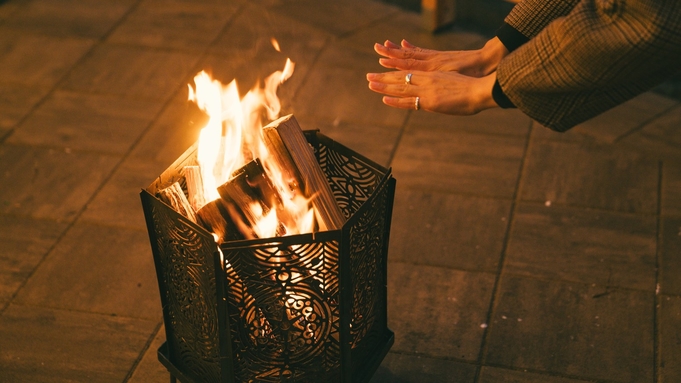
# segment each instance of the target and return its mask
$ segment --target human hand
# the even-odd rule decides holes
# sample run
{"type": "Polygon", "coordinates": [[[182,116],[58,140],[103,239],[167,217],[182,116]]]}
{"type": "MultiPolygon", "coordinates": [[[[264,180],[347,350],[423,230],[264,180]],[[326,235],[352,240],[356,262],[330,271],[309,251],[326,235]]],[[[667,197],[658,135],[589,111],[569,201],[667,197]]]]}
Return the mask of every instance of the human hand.
{"type": "Polygon", "coordinates": [[[496,71],[484,77],[470,77],[457,72],[427,71],[394,71],[385,73],[372,73],[366,74],[370,89],[378,93],[384,94],[383,103],[390,106],[406,109],[423,109],[429,111],[455,115],[473,115],[483,110],[498,106],[492,97],[492,88],[496,79],[496,71]],[[407,73],[411,73],[410,83],[406,82],[407,73]]]}
{"type": "Polygon", "coordinates": [[[375,51],[384,58],[379,58],[379,63],[384,67],[392,69],[405,70],[436,71],[456,71],[467,76],[482,77],[494,72],[500,60],[507,55],[508,51],[498,38],[494,37],[486,43],[484,47],[478,50],[456,51],[442,51],[420,48],[404,40],[398,45],[388,40],[383,44],[374,44],[375,51]]]}

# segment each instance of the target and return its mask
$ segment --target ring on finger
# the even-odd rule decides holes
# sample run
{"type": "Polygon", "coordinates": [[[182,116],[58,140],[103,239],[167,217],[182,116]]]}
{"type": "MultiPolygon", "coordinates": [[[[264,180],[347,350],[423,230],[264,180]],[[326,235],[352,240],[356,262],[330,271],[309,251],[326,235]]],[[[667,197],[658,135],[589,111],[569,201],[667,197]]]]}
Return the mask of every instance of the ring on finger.
{"type": "Polygon", "coordinates": [[[415,103],[414,104],[415,110],[417,110],[417,112],[420,108],[420,97],[417,96],[415,99],[415,103]]]}
{"type": "Polygon", "coordinates": [[[405,78],[405,83],[409,85],[411,85],[411,83],[412,73],[408,73],[405,78]]]}

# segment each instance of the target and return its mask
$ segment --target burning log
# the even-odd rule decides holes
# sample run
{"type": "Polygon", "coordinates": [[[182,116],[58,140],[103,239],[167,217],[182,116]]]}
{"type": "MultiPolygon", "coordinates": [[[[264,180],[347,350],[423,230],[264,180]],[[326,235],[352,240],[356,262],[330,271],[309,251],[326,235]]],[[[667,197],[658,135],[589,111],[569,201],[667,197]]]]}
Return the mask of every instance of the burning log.
{"type": "Polygon", "coordinates": [[[294,179],[296,184],[291,187],[299,188],[307,198],[312,198],[312,204],[316,213],[320,230],[335,230],[341,228],[346,219],[337,204],[332,191],[324,174],[316,159],[313,151],[306,139],[297,121],[293,115],[289,115],[272,122],[263,129],[263,140],[268,149],[273,160],[279,164],[282,169],[288,169],[290,179],[294,179]]]}
{"type": "Polygon", "coordinates": [[[228,240],[262,238],[309,232],[339,229],[345,222],[345,218],[336,201],[325,175],[295,118],[291,114],[273,122],[261,130],[263,143],[267,150],[264,161],[257,157],[231,174],[231,178],[217,188],[220,199],[206,203],[200,166],[189,165],[182,168],[187,190],[186,196],[178,183],[159,192],[161,198],[177,211],[216,235],[218,244],[228,240]]]}
{"type": "Polygon", "coordinates": [[[183,173],[185,178],[187,189],[188,199],[193,209],[197,212],[206,204],[201,173],[199,166],[185,166],[183,169],[183,173]]]}
{"type": "Polygon", "coordinates": [[[197,213],[197,222],[210,232],[214,234],[217,243],[222,243],[231,240],[243,239],[239,231],[230,218],[229,208],[222,199],[218,199],[205,204],[197,213]]]}
{"type": "Polygon", "coordinates": [[[280,224],[276,213],[277,207],[281,206],[281,198],[266,173],[259,159],[255,159],[236,171],[228,182],[218,187],[218,192],[228,207],[229,215],[241,233],[248,239],[273,236],[281,236],[286,234],[285,228],[280,224]]]}
{"type": "Polygon", "coordinates": [[[262,129],[262,141],[267,150],[264,161],[256,158],[234,172],[229,180],[217,188],[220,198],[207,204],[200,166],[185,166],[182,171],[187,188],[188,198],[178,185],[164,189],[162,199],[177,211],[203,226],[217,236],[218,244],[230,239],[249,239],[270,237],[307,232],[339,229],[345,222],[345,218],[337,203],[326,178],[312,150],[295,118],[291,114],[273,122],[262,129]]]}
{"type": "Polygon", "coordinates": [[[157,197],[170,206],[176,211],[192,221],[197,223],[197,219],[194,210],[190,204],[182,188],[178,182],[176,182],[166,188],[158,191],[157,197]]]}

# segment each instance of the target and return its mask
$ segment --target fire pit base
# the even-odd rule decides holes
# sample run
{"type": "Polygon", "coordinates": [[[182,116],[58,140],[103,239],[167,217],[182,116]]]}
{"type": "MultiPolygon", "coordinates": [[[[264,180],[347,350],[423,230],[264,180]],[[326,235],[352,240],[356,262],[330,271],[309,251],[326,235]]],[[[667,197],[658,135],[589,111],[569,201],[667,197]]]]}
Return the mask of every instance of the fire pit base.
{"type": "Polygon", "coordinates": [[[182,169],[196,164],[196,147],[190,148],[151,185],[142,191],[141,196],[154,257],[164,317],[166,341],[158,350],[158,358],[171,374],[171,381],[238,383],[252,382],[273,383],[365,383],[369,381],[394,342],[394,334],[387,326],[387,256],[395,183],[390,171],[316,131],[306,131],[305,135],[347,221],[339,230],[272,238],[223,242],[218,248],[211,233],[176,211],[156,197],[156,193],[174,182],[182,182],[182,169]]]}
{"type": "MultiPolygon", "coordinates": [[[[356,372],[356,377],[353,383],[368,383],[380,365],[394,343],[394,335],[392,331],[388,331],[388,337],[382,341],[383,347],[374,355],[368,360],[364,370],[356,372]]],[[[167,342],[164,342],[159,348],[157,352],[158,359],[161,363],[170,373],[170,383],[174,383],[178,380],[182,383],[198,383],[185,376],[170,360],[167,342]]]]}

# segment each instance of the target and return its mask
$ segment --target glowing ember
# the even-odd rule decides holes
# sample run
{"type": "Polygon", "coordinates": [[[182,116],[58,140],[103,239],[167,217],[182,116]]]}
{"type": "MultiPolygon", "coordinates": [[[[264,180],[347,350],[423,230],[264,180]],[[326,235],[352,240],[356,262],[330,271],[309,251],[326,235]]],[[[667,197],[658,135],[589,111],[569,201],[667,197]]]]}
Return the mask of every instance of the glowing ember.
{"type": "MultiPolygon", "coordinates": [[[[308,198],[300,194],[298,187],[292,187],[293,181],[285,177],[286,172],[270,157],[262,137],[263,119],[274,120],[279,117],[281,105],[276,93],[279,85],[285,82],[294,72],[294,63],[288,58],[283,69],[273,73],[264,80],[262,87],[259,83],[240,99],[236,80],[231,81],[227,86],[210,77],[204,70],[194,77],[195,88],[189,85],[189,100],[195,102],[208,116],[208,122],[199,134],[197,159],[203,184],[204,205],[221,197],[216,188],[229,180],[234,172],[253,159],[259,158],[268,176],[281,196],[280,206],[264,212],[260,205],[254,204],[251,208],[251,214],[259,220],[251,229],[259,238],[272,237],[280,233],[282,225],[287,235],[311,232],[315,229],[315,213],[308,198]]],[[[279,46],[276,40],[272,39],[273,47],[279,51],[279,46]]]]}
{"type": "Polygon", "coordinates": [[[276,51],[281,52],[280,47],[278,42],[274,37],[273,39],[272,37],[271,42],[276,51]]]}

